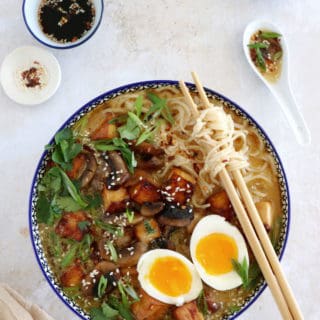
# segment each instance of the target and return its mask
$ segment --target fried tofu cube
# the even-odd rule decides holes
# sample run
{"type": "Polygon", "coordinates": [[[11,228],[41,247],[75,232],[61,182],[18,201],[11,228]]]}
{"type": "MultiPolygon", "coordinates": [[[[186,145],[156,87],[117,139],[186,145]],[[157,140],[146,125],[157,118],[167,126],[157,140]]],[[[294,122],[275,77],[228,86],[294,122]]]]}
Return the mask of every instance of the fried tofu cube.
{"type": "Polygon", "coordinates": [[[195,301],[184,304],[183,306],[176,308],[173,312],[174,318],[177,320],[204,320],[202,313],[199,310],[195,301]]]}
{"type": "Polygon", "coordinates": [[[149,296],[146,292],[141,289],[140,294],[140,299],[139,301],[132,304],[131,309],[134,316],[136,320],[159,320],[163,319],[169,308],[169,305],[163,303],[149,296]]]}
{"type": "Polygon", "coordinates": [[[79,227],[79,222],[86,221],[88,221],[88,218],[86,214],[82,211],[76,211],[78,212],[68,213],[64,213],[58,224],[55,229],[55,232],[62,237],[72,239],[77,241],[81,241],[83,237],[86,232],[86,230],[81,230],[79,227]]]}
{"type": "Polygon", "coordinates": [[[126,188],[122,187],[116,190],[110,190],[104,187],[102,194],[103,203],[104,207],[104,210],[110,213],[117,213],[125,211],[126,207],[126,204],[129,200],[129,195],[126,188]]]}
{"type": "Polygon", "coordinates": [[[191,197],[193,193],[193,187],[196,182],[194,178],[188,173],[178,168],[173,168],[170,174],[167,182],[162,189],[162,193],[165,197],[168,202],[172,202],[176,203],[180,205],[184,205],[191,197]]]}
{"type": "Polygon", "coordinates": [[[112,115],[110,114],[106,114],[106,118],[102,123],[90,136],[92,140],[111,139],[115,138],[118,134],[117,132],[117,128],[115,124],[110,123],[108,122],[112,119],[112,115]]]}
{"type": "Polygon", "coordinates": [[[66,287],[74,287],[80,284],[85,274],[84,273],[81,266],[77,264],[76,265],[70,266],[62,275],[60,279],[63,286],[66,287]]]}
{"type": "Polygon", "coordinates": [[[225,219],[229,221],[234,217],[234,213],[232,208],[231,203],[225,190],[220,191],[213,194],[207,199],[207,203],[211,205],[209,209],[212,213],[217,214],[224,217],[225,219]]]}
{"type": "Polygon", "coordinates": [[[157,238],[161,236],[161,232],[158,224],[156,220],[154,219],[145,219],[144,221],[135,226],[135,234],[139,241],[146,243],[148,243],[157,238]]]}
{"type": "Polygon", "coordinates": [[[210,205],[210,208],[213,212],[218,211],[222,211],[227,210],[230,208],[231,204],[227,194],[225,190],[222,190],[210,196],[207,201],[210,205]]]}
{"type": "Polygon", "coordinates": [[[160,190],[154,185],[147,180],[143,178],[139,181],[139,182],[131,187],[129,192],[130,194],[130,198],[134,201],[139,204],[142,204],[146,202],[155,202],[160,200],[161,198],[160,190]]]}

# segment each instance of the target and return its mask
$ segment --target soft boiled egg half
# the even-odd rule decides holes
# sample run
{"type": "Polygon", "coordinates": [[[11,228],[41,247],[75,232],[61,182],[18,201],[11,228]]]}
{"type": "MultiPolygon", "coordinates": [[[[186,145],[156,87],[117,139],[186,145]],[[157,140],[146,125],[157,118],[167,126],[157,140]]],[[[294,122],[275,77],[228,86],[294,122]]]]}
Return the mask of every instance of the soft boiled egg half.
{"type": "Polygon", "coordinates": [[[185,257],[181,254],[171,250],[163,249],[156,249],[147,252],[140,257],[137,268],[139,274],[138,278],[142,288],[152,297],[164,303],[180,306],[189,301],[196,299],[199,295],[202,289],[202,281],[197,271],[192,263],[185,257]]]}
{"type": "Polygon", "coordinates": [[[222,217],[218,215],[209,215],[200,220],[193,232],[190,243],[191,256],[194,264],[203,281],[212,288],[222,291],[232,289],[241,285],[242,281],[239,275],[233,270],[232,259],[242,263],[245,258],[249,264],[248,252],[245,241],[239,230],[234,226],[229,223],[222,217]]]}

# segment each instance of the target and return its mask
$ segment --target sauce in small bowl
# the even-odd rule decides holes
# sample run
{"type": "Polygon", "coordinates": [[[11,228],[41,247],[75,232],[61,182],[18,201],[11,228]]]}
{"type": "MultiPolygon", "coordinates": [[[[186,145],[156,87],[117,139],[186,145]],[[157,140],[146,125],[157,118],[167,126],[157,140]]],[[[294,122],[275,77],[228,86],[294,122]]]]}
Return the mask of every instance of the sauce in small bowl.
{"type": "Polygon", "coordinates": [[[42,30],[48,37],[54,41],[63,43],[70,42],[74,42],[81,38],[85,33],[93,27],[95,16],[95,10],[92,0],[65,0],[61,1],[57,0],[42,0],[40,5],[38,14],[39,22],[42,30]]]}
{"type": "Polygon", "coordinates": [[[99,26],[102,19],[104,8],[103,0],[24,0],[22,10],[25,23],[30,32],[39,42],[52,48],[61,49],[73,48],[87,41],[95,33],[99,26]]]}
{"type": "Polygon", "coordinates": [[[273,82],[277,81],[281,73],[283,50],[281,44],[281,34],[272,31],[266,30],[257,30],[251,37],[249,42],[248,47],[250,51],[250,57],[252,61],[261,74],[269,81],[273,82]]]}

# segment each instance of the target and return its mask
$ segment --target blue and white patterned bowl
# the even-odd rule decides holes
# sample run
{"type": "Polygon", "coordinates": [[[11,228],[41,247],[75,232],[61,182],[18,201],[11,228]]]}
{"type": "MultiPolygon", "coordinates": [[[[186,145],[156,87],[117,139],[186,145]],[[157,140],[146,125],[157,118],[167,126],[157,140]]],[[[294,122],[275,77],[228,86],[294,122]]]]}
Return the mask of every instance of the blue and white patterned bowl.
{"type": "MultiPolygon", "coordinates": [[[[32,184],[29,203],[29,224],[32,243],[37,260],[42,271],[49,284],[61,300],[74,312],[82,319],[90,319],[89,315],[84,312],[81,308],[64,294],[47,261],[41,242],[36,214],[37,190],[37,186],[44,173],[45,168],[48,160],[48,154],[45,150],[40,160],[35,173],[32,184]]],[[[255,127],[265,144],[267,149],[273,157],[275,161],[280,188],[283,218],[280,230],[280,237],[276,249],[277,253],[281,259],[284,252],[289,232],[290,212],[290,202],[288,185],[285,173],[279,156],[270,140],[264,131],[253,118],[235,103],[222,95],[210,89],[205,89],[209,97],[212,97],[219,101],[226,107],[231,109],[239,116],[248,121],[249,125],[255,127]]],[[[97,97],[86,104],[76,112],[60,127],[58,131],[64,128],[72,125],[82,117],[103,102],[114,98],[120,95],[145,89],[167,86],[171,86],[178,87],[178,81],[162,80],[155,80],[129,84],[107,92],[97,97]]],[[[235,312],[224,318],[229,320],[234,319],[246,310],[261,294],[267,285],[262,280],[257,286],[255,291],[252,296],[247,299],[241,310],[235,312]]],[[[192,92],[196,90],[194,84],[186,84],[192,92]]],[[[50,143],[54,142],[52,137],[50,143]]]]}

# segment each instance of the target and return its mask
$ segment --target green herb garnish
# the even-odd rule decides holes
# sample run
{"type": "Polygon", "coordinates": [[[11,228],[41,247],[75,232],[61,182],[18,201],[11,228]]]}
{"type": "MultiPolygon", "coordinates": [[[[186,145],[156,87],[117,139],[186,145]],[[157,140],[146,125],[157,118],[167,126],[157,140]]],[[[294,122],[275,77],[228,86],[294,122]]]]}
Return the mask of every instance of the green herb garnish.
{"type": "Polygon", "coordinates": [[[233,305],[229,307],[229,310],[231,314],[232,314],[240,310],[241,308],[242,307],[235,305],[233,305]]]}
{"type": "Polygon", "coordinates": [[[101,298],[104,294],[107,287],[108,282],[106,278],[102,275],[99,280],[98,287],[98,297],[101,298]]]}
{"type": "Polygon", "coordinates": [[[107,241],[105,245],[108,249],[111,255],[111,259],[114,263],[115,262],[118,260],[118,255],[116,250],[112,242],[111,241],[107,241]]]}
{"type": "Polygon", "coordinates": [[[71,163],[72,159],[76,157],[82,150],[82,145],[76,142],[74,138],[72,130],[69,128],[65,128],[57,133],[54,139],[56,144],[53,146],[50,145],[45,148],[52,149],[52,160],[59,165],[65,170],[70,170],[72,166],[71,163]]]}
{"type": "Polygon", "coordinates": [[[127,218],[129,223],[131,223],[133,221],[134,217],[134,211],[129,209],[127,206],[125,213],[125,214],[127,218]]]}
{"type": "Polygon", "coordinates": [[[151,234],[155,232],[155,231],[152,226],[151,227],[150,221],[146,220],[144,220],[144,226],[148,234],[151,234]]]}
{"type": "Polygon", "coordinates": [[[260,35],[261,37],[265,39],[274,38],[278,38],[282,36],[281,34],[274,32],[262,32],[260,35]]]}
{"type": "Polygon", "coordinates": [[[129,146],[125,141],[120,138],[113,138],[115,139],[105,140],[98,140],[94,142],[94,146],[97,150],[105,152],[108,151],[120,151],[127,165],[130,172],[133,173],[134,169],[137,165],[137,163],[134,154],[129,147],[129,146]]]}
{"type": "Polygon", "coordinates": [[[132,316],[129,304],[127,301],[126,294],[125,296],[124,289],[120,286],[119,288],[118,286],[121,296],[121,301],[114,295],[110,295],[108,299],[108,303],[111,307],[119,312],[120,316],[121,316],[126,320],[134,320],[133,316],[132,316]]]}
{"type": "Polygon", "coordinates": [[[111,320],[116,318],[119,314],[118,310],[114,309],[104,302],[101,306],[100,308],[92,308],[90,312],[90,317],[91,315],[92,320],[104,320],[109,319],[111,320]]]}
{"type": "Polygon", "coordinates": [[[268,47],[268,45],[264,43],[258,42],[254,43],[248,44],[248,47],[252,49],[264,49],[268,47]]]}
{"type": "Polygon", "coordinates": [[[235,271],[240,277],[242,281],[244,288],[247,288],[249,284],[248,273],[249,266],[248,265],[247,259],[244,257],[243,261],[241,263],[234,259],[232,259],[232,262],[233,268],[235,271]]]}
{"type": "Polygon", "coordinates": [[[204,290],[203,289],[197,299],[197,305],[202,314],[205,316],[208,314],[208,307],[204,292],[204,290]]]}
{"type": "Polygon", "coordinates": [[[83,231],[87,230],[90,225],[90,222],[88,221],[80,221],[79,223],[78,221],[78,226],[81,231],[83,231]]]}
{"type": "Polygon", "coordinates": [[[90,234],[85,234],[82,240],[79,245],[77,253],[77,257],[78,255],[82,261],[85,262],[89,259],[91,251],[90,252],[92,242],[93,240],[90,234]]]}
{"type": "Polygon", "coordinates": [[[92,241],[90,234],[85,234],[81,242],[71,241],[71,247],[63,258],[61,264],[62,268],[64,268],[68,266],[74,261],[76,257],[80,258],[81,260],[85,262],[89,258],[90,254],[90,249],[92,241]]]}
{"type": "Polygon", "coordinates": [[[137,100],[136,100],[134,105],[137,117],[140,117],[141,115],[143,103],[143,96],[139,95],[141,96],[138,96],[137,100]]]}
{"type": "Polygon", "coordinates": [[[265,72],[266,70],[266,66],[265,61],[264,59],[261,51],[260,48],[256,48],[257,60],[259,66],[261,70],[265,72]]]}
{"type": "Polygon", "coordinates": [[[83,200],[81,195],[80,194],[80,193],[68,176],[63,170],[58,167],[57,167],[59,171],[63,182],[70,195],[75,201],[77,203],[82,207],[84,208],[89,204],[83,200]]]}
{"type": "Polygon", "coordinates": [[[123,227],[114,225],[112,224],[106,223],[100,220],[95,220],[96,225],[102,229],[105,230],[110,233],[120,237],[124,235],[123,227]]]}
{"type": "Polygon", "coordinates": [[[273,55],[273,61],[275,61],[279,60],[282,56],[282,50],[277,52],[273,55]]]}
{"type": "Polygon", "coordinates": [[[67,253],[64,257],[61,262],[61,267],[64,268],[70,265],[73,260],[75,259],[76,253],[78,249],[79,245],[78,243],[74,243],[68,251],[67,253]]]}

